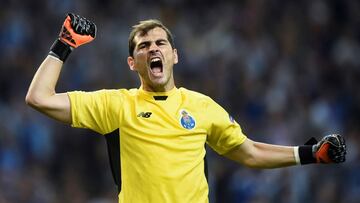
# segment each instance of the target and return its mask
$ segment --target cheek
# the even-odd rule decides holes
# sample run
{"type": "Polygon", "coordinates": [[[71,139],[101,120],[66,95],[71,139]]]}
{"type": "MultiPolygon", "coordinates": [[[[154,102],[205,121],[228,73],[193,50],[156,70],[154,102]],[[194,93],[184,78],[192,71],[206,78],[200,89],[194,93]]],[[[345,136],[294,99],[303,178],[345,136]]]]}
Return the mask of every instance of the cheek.
{"type": "Polygon", "coordinates": [[[176,52],[171,48],[170,48],[166,50],[165,49],[163,53],[166,53],[166,57],[169,61],[170,63],[175,64],[179,61],[178,60],[176,52]]]}
{"type": "Polygon", "coordinates": [[[173,64],[172,65],[177,63],[177,59],[176,54],[175,56],[172,52],[168,54],[168,58],[169,60],[170,58],[169,63],[173,64]]]}
{"type": "Polygon", "coordinates": [[[135,57],[135,65],[139,66],[139,65],[141,66],[145,64],[146,64],[146,55],[142,53],[137,53],[135,57]]]}

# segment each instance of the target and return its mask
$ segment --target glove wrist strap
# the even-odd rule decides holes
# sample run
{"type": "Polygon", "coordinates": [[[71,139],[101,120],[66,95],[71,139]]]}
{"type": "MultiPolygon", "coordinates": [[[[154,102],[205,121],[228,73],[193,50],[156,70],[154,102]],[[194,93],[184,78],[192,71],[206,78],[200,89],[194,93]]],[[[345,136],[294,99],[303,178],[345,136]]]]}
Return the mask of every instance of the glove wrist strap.
{"type": "Polygon", "coordinates": [[[301,165],[315,163],[317,162],[313,154],[313,146],[311,145],[302,145],[304,146],[299,146],[298,150],[299,156],[300,161],[301,165]]]}
{"type": "Polygon", "coordinates": [[[49,55],[51,55],[59,59],[64,62],[65,62],[71,52],[72,52],[73,48],[69,45],[63,42],[59,39],[56,39],[52,46],[51,46],[50,50],[49,55]]]}

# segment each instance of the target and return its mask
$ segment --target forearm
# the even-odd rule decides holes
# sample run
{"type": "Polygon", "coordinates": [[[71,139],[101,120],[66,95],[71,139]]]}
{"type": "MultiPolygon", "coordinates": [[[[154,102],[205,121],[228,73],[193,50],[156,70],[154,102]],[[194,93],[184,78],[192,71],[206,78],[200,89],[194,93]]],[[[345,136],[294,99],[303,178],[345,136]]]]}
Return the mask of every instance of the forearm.
{"type": "Polygon", "coordinates": [[[276,168],[289,166],[296,165],[296,161],[294,153],[294,147],[286,146],[274,145],[257,142],[254,142],[254,154],[250,165],[254,168],[276,168]]]}
{"type": "Polygon", "coordinates": [[[294,147],[275,145],[268,144],[257,142],[247,139],[244,143],[240,145],[225,155],[228,158],[238,162],[247,166],[251,168],[276,168],[289,166],[296,165],[296,161],[294,153],[294,147]]]}
{"type": "Polygon", "coordinates": [[[55,90],[56,85],[59,77],[63,62],[58,59],[51,56],[47,56],[36,72],[31,83],[28,91],[26,97],[26,103],[32,107],[50,117],[63,122],[67,123],[71,123],[70,102],[68,97],[66,93],[57,94],[55,90]]]}
{"type": "Polygon", "coordinates": [[[47,56],[40,66],[35,74],[28,90],[26,98],[26,102],[30,105],[35,107],[40,106],[48,99],[56,94],[55,88],[59,77],[63,62],[56,58],[52,56],[47,56]]]}

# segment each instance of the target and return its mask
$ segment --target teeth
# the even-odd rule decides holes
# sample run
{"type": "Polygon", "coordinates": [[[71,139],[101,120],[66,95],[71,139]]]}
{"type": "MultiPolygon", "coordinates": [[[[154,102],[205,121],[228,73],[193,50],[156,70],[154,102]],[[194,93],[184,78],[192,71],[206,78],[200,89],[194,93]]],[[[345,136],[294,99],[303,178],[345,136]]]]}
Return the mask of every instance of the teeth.
{"type": "Polygon", "coordinates": [[[161,60],[158,58],[154,58],[150,60],[152,61],[150,62],[156,62],[161,60]]]}

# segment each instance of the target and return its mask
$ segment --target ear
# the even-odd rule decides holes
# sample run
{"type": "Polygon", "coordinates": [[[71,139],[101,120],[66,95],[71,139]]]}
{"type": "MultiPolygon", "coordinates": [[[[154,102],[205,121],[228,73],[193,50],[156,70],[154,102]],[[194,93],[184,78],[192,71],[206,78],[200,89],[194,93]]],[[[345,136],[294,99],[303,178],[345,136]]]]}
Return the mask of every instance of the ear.
{"type": "Polygon", "coordinates": [[[174,64],[177,64],[178,62],[178,58],[177,49],[173,49],[174,59],[174,64]]]}
{"type": "Polygon", "coordinates": [[[127,59],[127,62],[129,66],[130,70],[135,71],[136,71],[135,66],[135,62],[133,57],[129,56],[127,59]]]}

